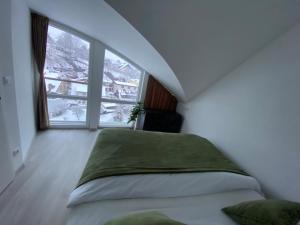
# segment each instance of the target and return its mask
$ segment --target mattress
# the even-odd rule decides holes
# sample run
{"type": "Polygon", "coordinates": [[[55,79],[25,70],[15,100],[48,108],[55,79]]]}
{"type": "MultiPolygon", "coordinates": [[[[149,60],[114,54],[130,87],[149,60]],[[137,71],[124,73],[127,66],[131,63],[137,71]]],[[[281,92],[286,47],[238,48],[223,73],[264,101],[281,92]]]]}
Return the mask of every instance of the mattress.
{"type": "Polygon", "coordinates": [[[71,193],[69,203],[71,210],[67,225],[101,225],[110,219],[132,213],[148,211],[159,211],[174,219],[189,225],[215,225],[219,224],[226,225],[234,225],[235,223],[220,211],[223,207],[239,203],[243,201],[263,199],[259,183],[253,177],[226,172],[208,172],[206,173],[161,174],[114,176],[95,180],[78,187],[71,193]]]}
{"type": "Polygon", "coordinates": [[[89,182],[78,187],[71,193],[68,205],[69,207],[88,202],[112,199],[147,198],[158,198],[181,197],[194,196],[222,192],[250,189],[260,193],[261,189],[259,183],[253,177],[227,172],[205,172],[203,173],[191,173],[169,174],[155,174],[137,175],[115,176],[97,179],[89,182]]]}
{"type": "Polygon", "coordinates": [[[188,225],[237,225],[228,217],[222,213],[221,208],[245,201],[264,199],[264,197],[256,191],[248,189],[249,190],[244,190],[228,192],[224,192],[212,194],[189,197],[163,198],[132,199],[110,200],[105,200],[92,202],[78,205],[72,208],[67,224],[68,225],[101,225],[111,219],[128,214],[149,211],[158,211],[168,216],[173,219],[180,221],[188,225]]]}
{"type": "MultiPolygon", "coordinates": [[[[96,144],[85,169],[79,185],[70,195],[68,206],[71,210],[67,225],[101,225],[110,219],[132,213],[148,211],[158,211],[174,219],[190,225],[213,225],[217,224],[230,225],[236,224],[231,219],[224,215],[221,210],[223,207],[249,200],[262,199],[261,188],[256,179],[246,174],[215,149],[208,141],[199,140],[194,136],[188,136],[189,140],[180,141],[179,136],[168,136],[174,141],[179,141],[179,144],[165,149],[161,146],[156,148],[156,154],[153,150],[153,144],[145,145],[145,141],[139,138],[132,138],[129,144],[125,135],[122,141],[118,139],[120,130],[110,131],[103,132],[101,137],[96,144]],[[128,169],[143,168],[142,172],[134,170],[129,173],[124,173],[123,168],[128,169]],[[186,158],[186,165],[182,167],[181,157],[186,158]],[[193,142],[199,143],[199,148],[193,149],[193,142]],[[181,170],[173,173],[175,168],[192,168],[181,170]],[[194,166],[199,166],[200,170],[193,170],[194,166]],[[138,146],[143,145],[143,152],[138,146]],[[112,175],[107,171],[115,171],[112,175]],[[158,173],[147,173],[153,171],[154,170],[158,173]],[[117,169],[122,168],[123,173],[117,169]],[[184,148],[185,143],[189,148],[184,148]],[[165,150],[163,155],[161,149],[165,150]],[[115,143],[116,139],[120,142],[115,143]]],[[[152,134],[152,138],[158,138],[158,142],[162,145],[165,139],[165,134],[152,134]]],[[[144,134],[145,139],[151,136],[144,134]]],[[[139,135],[135,131],[132,135],[139,135]]]]}

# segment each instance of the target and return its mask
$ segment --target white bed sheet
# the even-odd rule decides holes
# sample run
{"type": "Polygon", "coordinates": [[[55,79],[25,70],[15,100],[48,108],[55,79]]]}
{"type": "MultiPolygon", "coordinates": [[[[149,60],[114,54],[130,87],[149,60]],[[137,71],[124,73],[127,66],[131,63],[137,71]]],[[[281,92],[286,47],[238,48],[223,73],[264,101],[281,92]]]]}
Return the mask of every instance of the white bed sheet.
{"type": "Polygon", "coordinates": [[[194,196],[215,193],[249,189],[261,193],[261,189],[259,183],[253,177],[227,172],[207,172],[203,173],[188,173],[166,174],[129,175],[119,176],[115,176],[97,179],[80,186],[73,191],[70,196],[68,206],[72,207],[76,205],[88,202],[111,199],[154,198],[182,197],[189,196],[194,196]]]}
{"type": "Polygon", "coordinates": [[[262,199],[265,197],[253,190],[241,190],[237,191],[220,193],[190,197],[167,198],[151,199],[133,199],[111,200],[98,201],[79,205],[73,208],[72,208],[67,225],[101,225],[111,219],[128,214],[147,211],[158,211],[163,213],[171,218],[182,222],[188,225],[237,225],[220,210],[224,207],[239,203],[245,201],[262,199]]]}

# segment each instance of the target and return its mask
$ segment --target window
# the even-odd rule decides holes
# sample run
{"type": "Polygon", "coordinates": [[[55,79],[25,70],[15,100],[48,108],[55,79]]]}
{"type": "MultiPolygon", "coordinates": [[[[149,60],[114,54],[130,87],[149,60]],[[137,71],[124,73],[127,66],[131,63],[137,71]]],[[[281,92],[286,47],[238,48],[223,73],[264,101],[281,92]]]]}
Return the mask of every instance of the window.
{"type": "Polygon", "coordinates": [[[50,124],[64,123],[65,124],[69,123],[73,124],[76,123],[85,124],[87,117],[88,78],[89,64],[89,54],[90,44],[88,41],[84,40],[77,36],[53,26],[49,24],[48,32],[46,57],[44,73],[48,100],[48,109],[50,124]]]}
{"type": "Polygon", "coordinates": [[[140,90],[142,75],[142,71],[137,68],[133,65],[110,51],[109,50],[105,50],[104,64],[102,86],[102,90],[100,112],[100,126],[129,126],[127,123],[132,107],[136,104],[139,99],[140,94],[140,90]]]}
{"type": "Polygon", "coordinates": [[[128,127],[132,125],[127,123],[132,108],[140,99],[140,92],[143,79],[144,71],[137,66],[107,49],[108,47],[102,43],[89,37],[55,22],[51,22],[48,28],[47,46],[44,73],[47,94],[48,110],[50,126],[55,127],[86,127],[94,129],[100,126],[105,127],[113,126],[120,127],[128,127]]]}

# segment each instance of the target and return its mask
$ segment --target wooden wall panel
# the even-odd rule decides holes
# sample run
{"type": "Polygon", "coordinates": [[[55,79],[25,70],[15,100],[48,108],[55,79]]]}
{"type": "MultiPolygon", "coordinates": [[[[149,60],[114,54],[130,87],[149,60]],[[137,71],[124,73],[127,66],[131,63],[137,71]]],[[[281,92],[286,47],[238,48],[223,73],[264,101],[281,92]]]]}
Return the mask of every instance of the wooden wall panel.
{"type": "Polygon", "coordinates": [[[144,109],[149,109],[174,112],[176,111],[177,104],[177,100],[176,97],[171,94],[163,85],[152,76],[150,74],[149,78],[146,93],[144,104],[144,109]]]}

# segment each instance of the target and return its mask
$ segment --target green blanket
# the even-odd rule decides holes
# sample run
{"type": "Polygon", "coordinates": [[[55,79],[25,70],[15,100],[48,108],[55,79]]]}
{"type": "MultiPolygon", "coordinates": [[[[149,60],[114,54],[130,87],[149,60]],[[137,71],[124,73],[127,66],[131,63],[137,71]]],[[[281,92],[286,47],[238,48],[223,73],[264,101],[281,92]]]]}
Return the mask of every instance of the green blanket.
{"type": "Polygon", "coordinates": [[[106,129],[102,130],[98,137],[93,150],[88,161],[78,185],[79,186],[87,182],[98,178],[119,175],[161,173],[205,172],[216,171],[223,171],[248,175],[228,159],[212,144],[207,140],[198,136],[189,134],[180,134],[140,131],[134,131],[126,129],[116,129],[106,129]]]}

